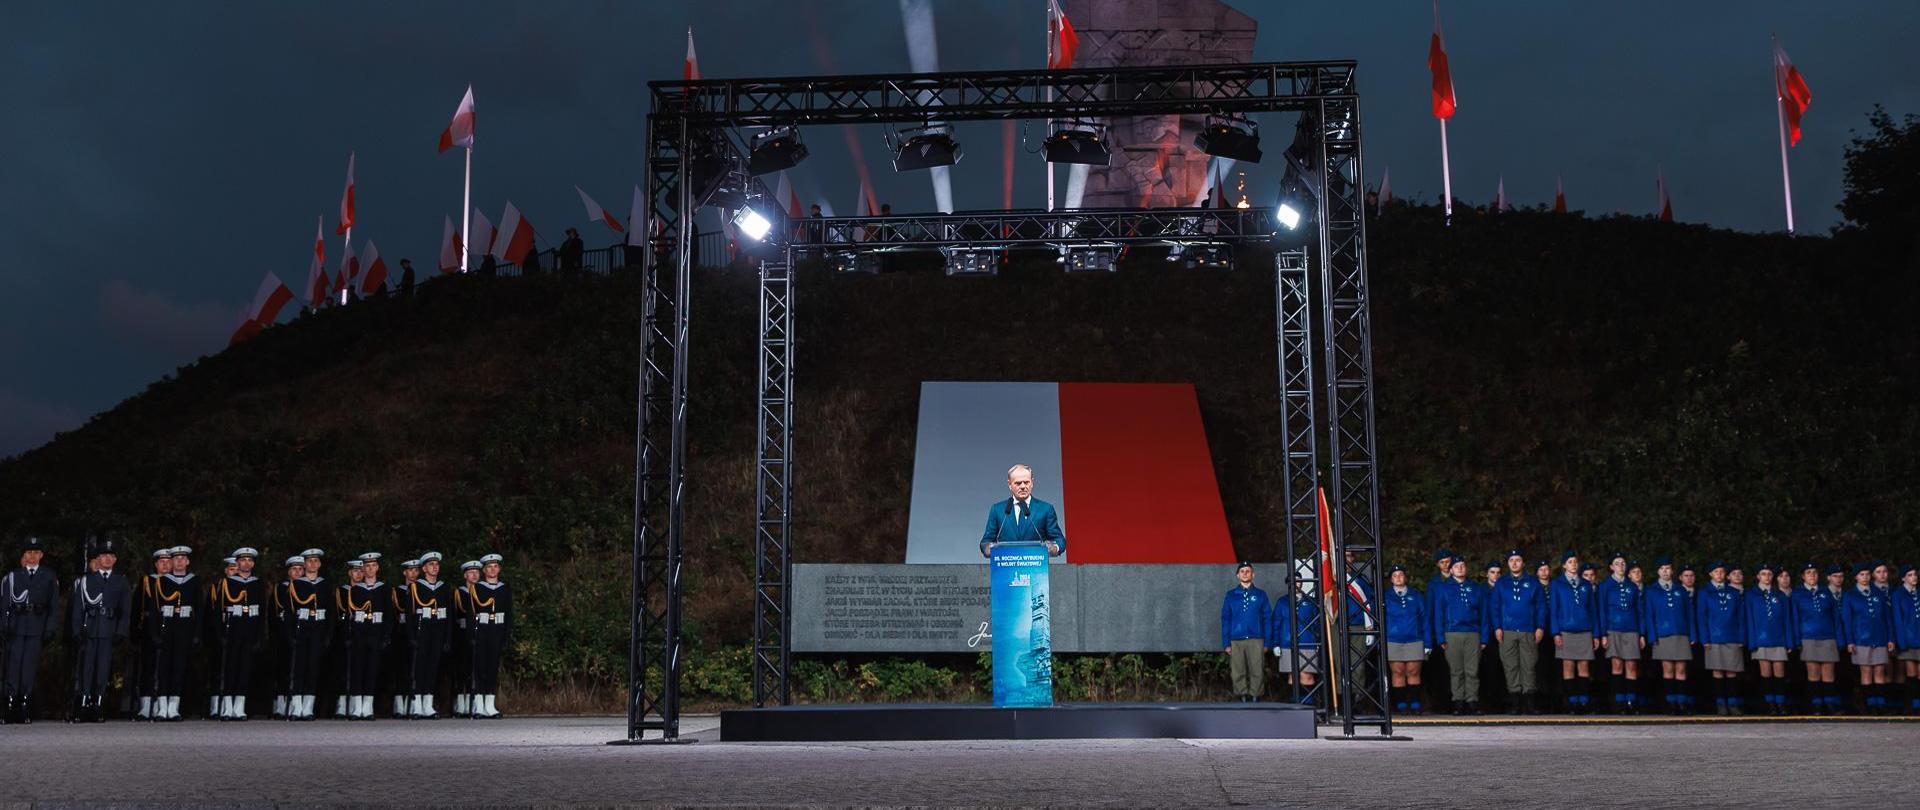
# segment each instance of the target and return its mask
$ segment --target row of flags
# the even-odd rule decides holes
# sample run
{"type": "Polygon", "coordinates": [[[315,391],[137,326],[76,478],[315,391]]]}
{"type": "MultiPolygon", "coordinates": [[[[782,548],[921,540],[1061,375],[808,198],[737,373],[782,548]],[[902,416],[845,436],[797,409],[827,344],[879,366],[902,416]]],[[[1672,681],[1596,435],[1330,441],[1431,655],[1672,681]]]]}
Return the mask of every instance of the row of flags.
{"type": "MultiPolygon", "coordinates": [[[[1772,40],[1772,73],[1779,117],[1781,162],[1787,231],[1791,234],[1794,230],[1788,151],[1802,138],[1802,120],[1811,102],[1810,88],[1775,36],[1772,40]]],[[[1431,77],[1431,113],[1440,124],[1443,178],[1443,206],[1448,217],[1453,212],[1446,130],[1446,122],[1453,118],[1459,107],[1442,29],[1438,0],[1434,0],[1434,26],[1430,39],[1427,63],[1431,77]]],[[[1663,168],[1656,181],[1660,222],[1670,222],[1674,219],[1663,168]]],[[[1495,210],[1508,210],[1502,179],[1496,197],[1495,210]]],[[[1564,191],[1557,182],[1555,212],[1565,212],[1564,191]]],[[[1382,207],[1390,199],[1387,178],[1383,175],[1380,194],[1382,207]]]]}

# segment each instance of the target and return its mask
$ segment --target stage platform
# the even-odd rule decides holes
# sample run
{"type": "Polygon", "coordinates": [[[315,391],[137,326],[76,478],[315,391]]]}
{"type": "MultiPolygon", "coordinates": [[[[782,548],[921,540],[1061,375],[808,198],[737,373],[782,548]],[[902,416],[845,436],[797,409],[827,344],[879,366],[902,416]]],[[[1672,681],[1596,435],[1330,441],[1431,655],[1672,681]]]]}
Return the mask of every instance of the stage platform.
{"type": "Polygon", "coordinates": [[[808,705],[722,711],[719,732],[723,742],[803,742],[1187,738],[1192,739],[1315,739],[1315,713],[1308,707],[1284,703],[1070,703],[1036,709],[1003,709],[985,705],[921,704],[808,705]]]}

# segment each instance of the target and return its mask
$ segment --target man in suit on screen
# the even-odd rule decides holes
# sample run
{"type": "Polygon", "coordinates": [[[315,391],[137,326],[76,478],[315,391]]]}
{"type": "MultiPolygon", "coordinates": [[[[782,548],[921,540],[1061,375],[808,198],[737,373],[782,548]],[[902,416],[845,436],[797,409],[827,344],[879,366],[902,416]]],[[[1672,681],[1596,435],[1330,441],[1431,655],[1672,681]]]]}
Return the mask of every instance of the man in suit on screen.
{"type": "Polygon", "coordinates": [[[1009,468],[1007,484],[1012,497],[995,503],[989,510],[980,548],[983,557],[989,556],[991,544],[1010,542],[1044,542],[1050,556],[1061,556],[1065,551],[1066,541],[1059,524],[1057,513],[1052,505],[1032,497],[1034,481],[1032,469],[1022,463],[1009,468]]]}

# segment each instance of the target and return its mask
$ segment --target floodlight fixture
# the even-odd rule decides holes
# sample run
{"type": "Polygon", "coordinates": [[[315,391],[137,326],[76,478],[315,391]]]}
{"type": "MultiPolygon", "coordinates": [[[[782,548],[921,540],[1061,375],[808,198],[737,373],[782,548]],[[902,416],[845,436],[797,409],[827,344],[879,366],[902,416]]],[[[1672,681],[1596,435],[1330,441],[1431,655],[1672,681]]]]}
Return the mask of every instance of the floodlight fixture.
{"type": "Polygon", "coordinates": [[[1259,147],[1258,126],[1250,119],[1232,116],[1210,116],[1202,129],[1194,138],[1193,145],[1208,155],[1240,162],[1258,163],[1263,155],[1259,147]]]}
{"type": "Polygon", "coordinates": [[[951,127],[943,124],[930,124],[889,135],[887,140],[894,153],[893,163],[896,171],[908,171],[955,165],[961,159],[962,153],[961,147],[953,137],[951,127]]]}
{"type": "Polygon", "coordinates": [[[751,176],[759,176],[789,169],[806,159],[809,155],[808,148],[799,138],[797,128],[784,125],[752,137],[747,172],[751,176]]]}
{"type": "Polygon", "coordinates": [[[1047,162],[1096,166],[1108,166],[1111,162],[1111,150],[1106,141],[1106,125],[1076,120],[1063,120],[1055,123],[1054,131],[1043,143],[1047,162]]]}

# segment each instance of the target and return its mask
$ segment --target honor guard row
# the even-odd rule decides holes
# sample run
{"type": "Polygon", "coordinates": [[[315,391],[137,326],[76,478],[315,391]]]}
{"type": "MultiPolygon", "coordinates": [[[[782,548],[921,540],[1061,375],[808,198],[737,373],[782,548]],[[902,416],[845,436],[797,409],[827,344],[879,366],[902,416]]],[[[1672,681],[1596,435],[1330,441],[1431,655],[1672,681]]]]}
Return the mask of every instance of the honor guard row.
{"type": "MultiPolygon", "coordinates": [[[[347,581],[332,583],[322,574],[326,553],[313,547],[284,560],[285,577],[271,582],[255,574],[259,550],[243,546],[224,559],[223,574],[206,580],[191,572],[192,549],[181,545],[153,551],[151,572],[135,580],[115,572],[119,550],[113,540],[98,540],[85,550],[87,570],[67,588],[65,622],[74,655],[68,717],[71,722],[99,722],[107,716],[118,644],[133,642],[123,663],[126,704],[136,720],[182,720],[182,700],[205,689],[208,719],[246,720],[249,698],[272,697],[272,715],[290,720],[316,720],[323,696],[332,698],[333,718],[373,720],[380,695],[392,694],[392,718],[436,719],[436,698],[445,677],[456,717],[497,718],[498,672],[513,622],[511,587],[500,578],[503,558],[495,553],[463,564],[460,582],[441,579],[442,555],[433,551],[402,563],[399,583],[380,579],[381,553],[369,552],[347,561],[347,581]]],[[[43,650],[60,624],[62,594],[55,574],[43,564],[44,542],[31,536],[21,543],[19,565],[0,581],[0,722],[31,723],[43,650]]]]}

